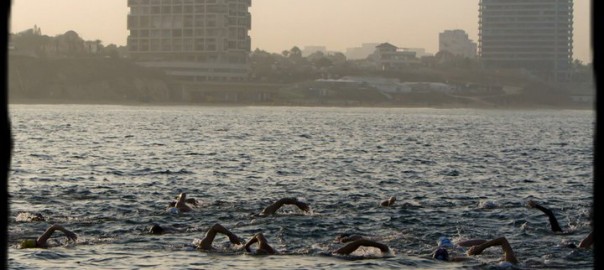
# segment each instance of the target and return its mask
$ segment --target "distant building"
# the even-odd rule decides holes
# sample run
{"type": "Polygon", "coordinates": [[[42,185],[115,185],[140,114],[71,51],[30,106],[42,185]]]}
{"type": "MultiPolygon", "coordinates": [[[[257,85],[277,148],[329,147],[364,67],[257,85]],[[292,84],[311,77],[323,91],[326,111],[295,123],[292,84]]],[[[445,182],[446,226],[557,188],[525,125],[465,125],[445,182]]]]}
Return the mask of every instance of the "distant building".
{"type": "Polygon", "coordinates": [[[479,55],[485,67],[504,68],[522,68],[530,71],[534,74],[551,81],[564,81],[568,80],[571,68],[573,53],[573,0],[479,0],[479,55]]]}
{"type": "Polygon", "coordinates": [[[378,43],[365,43],[360,47],[350,48],[346,49],[346,53],[345,54],[348,60],[349,59],[365,59],[373,53],[375,52],[375,48],[380,44],[378,43]]]}
{"type": "Polygon", "coordinates": [[[389,43],[383,43],[375,47],[375,51],[370,57],[371,59],[379,70],[399,70],[399,69],[417,65],[419,65],[420,61],[416,56],[416,52],[404,49],[400,49],[397,47],[389,43]]]}
{"type": "Polygon", "coordinates": [[[431,53],[427,53],[425,49],[423,48],[404,48],[405,51],[411,51],[416,53],[416,57],[419,58],[421,58],[425,56],[432,56],[432,54],[431,53]]]}
{"type": "Polygon", "coordinates": [[[238,81],[247,79],[249,71],[249,56],[251,44],[251,40],[248,32],[251,28],[251,16],[248,9],[251,5],[251,0],[128,0],[129,12],[127,26],[129,34],[127,43],[130,57],[138,63],[144,66],[164,69],[168,74],[179,80],[196,82],[211,81],[238,81]]]}
{"type": "Polygon", "coordinates": [[[97,40],[93,41],[84,41],[84,51],[89,54],[99,54],[101,50],[102,45],[100,40],[97,40]]]}
{"type": "Polygon", "coordinates": [[[439,34],[439,51],[446,51],[451,53],[454,55],[461,56],[469,58],[475,58],[477,53],[477,44],[470,39],[465,31],[457,29],[458,30],[446,30],[439,34]]]}

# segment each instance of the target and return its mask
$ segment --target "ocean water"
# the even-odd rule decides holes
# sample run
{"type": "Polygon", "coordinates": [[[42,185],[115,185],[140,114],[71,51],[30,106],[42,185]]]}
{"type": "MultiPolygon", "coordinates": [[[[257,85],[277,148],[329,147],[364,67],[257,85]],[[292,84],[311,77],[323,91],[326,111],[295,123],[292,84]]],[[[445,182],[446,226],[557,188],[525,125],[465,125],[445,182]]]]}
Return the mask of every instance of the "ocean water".
{"type": "Polygon", "coordinates": [[[577,243],[590,232],[589,211],[592,203],[594,111],[552,110],[520,111],[424,109],[244,107],[164,107],[65,105],[9,105],[14,145],[10,176],[9,268],[14,269],[443,269],[497,269],[502,250],[494,247],[466,262],[452,263],[436,261],[430,258],[439,236],[446,235],[455,240],[506,236],[520,261],[518,268],[535,269],[558,268],[593,269],[593,250],[570,249],[564,244],[577,243]],[[226,237],[219,235],[214,242],[215,252],[196,251],[192,243],[215,223],[220,223],[244,240],[261,231],[280,254],[272,256],[250,255],[229,244],[226,237]],[[334,240],[340,233],[357,233],[386,244],[394,251],[386,257],[372,248],[361,249],[349,256],[329,256],[329,251],[341,247],[334,240]],[[21,239],[39,236],[47,227],[55,222],[78,234],[77,244],[69,244],[59,231],[50,240],[54,247],[47,249],[16,249],[21,239]],[[304,213],[291,206],[285,206],[273,217],[256,216],[265,207],[283,197],[297,197],[311,205],[312,213],[304,213]],[[544,213],[525,207],[530,198],[552,208],[566,234],[552,234],[544,213]],[[181,191],[201,202],[191,213],[172,214],[165,210],[181,191]],[[150,235],[145,232],[155,222],[170,231],[162,235],[150,235]],[[393,195],[397,200],[392,207],[380,207],[379,202],[393,195]],[[26,216],[41,213],[47,221],[31,221],[26,216]]]}

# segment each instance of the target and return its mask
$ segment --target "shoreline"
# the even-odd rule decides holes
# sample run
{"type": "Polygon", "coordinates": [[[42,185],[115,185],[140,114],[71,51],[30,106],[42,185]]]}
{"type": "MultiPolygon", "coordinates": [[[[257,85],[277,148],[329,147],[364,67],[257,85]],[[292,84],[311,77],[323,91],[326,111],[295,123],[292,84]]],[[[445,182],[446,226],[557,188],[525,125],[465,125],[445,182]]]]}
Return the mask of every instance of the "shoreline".
{"type": "Polygon", "coordinates": [[[465,109],[488,110],[574,110],[595,111],[597,107],[584,105],[570,106],[549,106],[539,105],[529,106],[525,105],[511,106],[471,106],[455,104],[428,105],[422,104],[408,105],[386,104],[377,105],[365,104],[356,104],[352,105],[340,104],[314,104],[311,102],[302,104],[297,102],[282,103],[222,103],[218,102],[212,103],[195,103],[173,102],[96,102],[81,100],[68,102],[50,99],[25,99],[9,100],[7,104],[9,105],[105,105],[128,106],[147,106],[170,107],[176,107],[180,106],[187,107],[299,107],[303,107],[346,108],[389,108],[414,109],[418,108],[441,109],[465,109]]]}

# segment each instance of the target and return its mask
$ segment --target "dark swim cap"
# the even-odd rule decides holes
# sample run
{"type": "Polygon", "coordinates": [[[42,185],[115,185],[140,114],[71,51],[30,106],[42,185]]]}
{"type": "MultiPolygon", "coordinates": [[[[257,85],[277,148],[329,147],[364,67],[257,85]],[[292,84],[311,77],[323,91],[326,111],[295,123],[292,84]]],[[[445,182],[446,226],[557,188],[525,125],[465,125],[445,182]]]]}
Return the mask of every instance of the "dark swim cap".
{"type": "Polygon", "coordinates": [[[434,259],[446,261],[448,260],[448,251],[444,248],[439,248],[434,252],[433,257],[434,259]]]}
{"type": "Polygon", "coordinates": [[[37,243],[36,239],[26,239],[21,242],[19,246],[21,249],[30,248],[35,248],[37,247],[37,243]]]}
{"type": "Polygon", "coordinates": [[[149,229],[149,233],[154,234],[162,234],[164,230],[163,229],[162,227],[157,224],[155,224],[149,229]]]}

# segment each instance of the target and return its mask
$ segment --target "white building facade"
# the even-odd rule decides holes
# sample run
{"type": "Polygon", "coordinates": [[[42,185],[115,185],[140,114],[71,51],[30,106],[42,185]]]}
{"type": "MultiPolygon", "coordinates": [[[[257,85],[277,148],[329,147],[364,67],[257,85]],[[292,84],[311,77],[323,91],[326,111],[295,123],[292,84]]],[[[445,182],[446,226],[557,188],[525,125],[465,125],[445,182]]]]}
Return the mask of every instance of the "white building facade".
{"type": "Polygon", "coordinates": [[[248,79],[249,69],[249,56],[251,44],[249,33],[251,26],[251,15],[248,11],[252,0],[128,0],[129,12],[127,26],[129,34],[127,43],[130,57],[140,65],[163,69],[169,75],[180,81],[202,82],[207,81],[239,81],[248,79]]]}
{"type": "Polygon", "coordinates": [[[455,30],[446,30],[439,34],[439,51],[446,51],[451,53],[454,55],[461,56],[474,59],[477,55],[477,44],[470,39],[469,40],[468,34],[463,30],[457,29],[455,30]]]}

